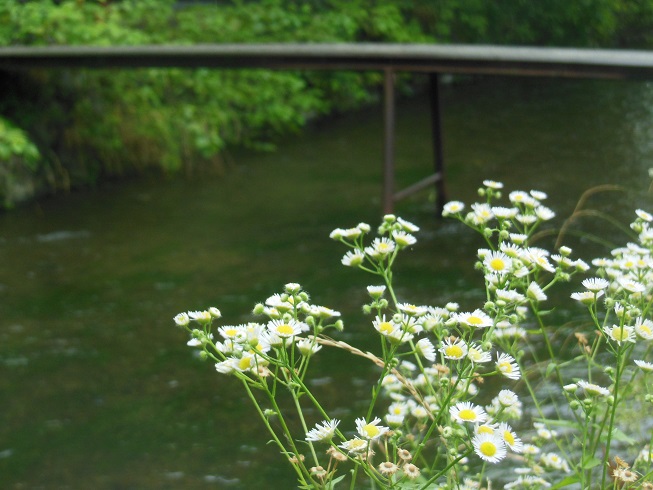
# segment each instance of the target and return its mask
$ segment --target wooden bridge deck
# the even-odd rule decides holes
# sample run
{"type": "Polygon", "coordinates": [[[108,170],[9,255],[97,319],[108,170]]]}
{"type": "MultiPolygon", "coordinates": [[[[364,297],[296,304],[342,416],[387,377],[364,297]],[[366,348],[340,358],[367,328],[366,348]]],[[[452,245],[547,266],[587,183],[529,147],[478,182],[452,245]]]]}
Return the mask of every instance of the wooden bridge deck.
{"type": "Polygon", "coordinates": [[[440,210],[446,198],[442,144],[441,110],[439,96],[439,74],[465,74],[617,79],[653,79],[653,52],[645,51],[469,45],[376,44],[285,44],[154,45],[132,46],[18,46],[0,47],[0,70],[75,68],[129,68],[166,67],[230,69],[238,68],[334,70],[376,70],[384,72],[384,117],[383,212],[391,212],[396,201],[430,185],[436,185],[438,205],[440,210]],[[431,85],[431,106],[435,160],[435,172],[421,181],[399,192],[394,191],[394,122],[395,116],[394,73],[403,71],[429,74],[431,85]]]}

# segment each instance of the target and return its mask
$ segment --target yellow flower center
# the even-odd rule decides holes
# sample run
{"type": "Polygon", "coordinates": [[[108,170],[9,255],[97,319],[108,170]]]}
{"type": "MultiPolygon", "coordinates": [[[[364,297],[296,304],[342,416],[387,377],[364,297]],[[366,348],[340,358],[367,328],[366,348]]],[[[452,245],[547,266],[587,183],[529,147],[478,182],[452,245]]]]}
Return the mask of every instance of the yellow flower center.
{"type": "Polygon", "coordinates": [[[469,316],[467,320],[468,323],[472,325],[479,325],[483,323],[483,319],[477,316],[469,316]]]}
{"type": "Polygon", "coordinates": [[[245,370],[250,368],[251,367],[252,357],[247,356],[240,359],[238,363],[238,367],[242,370],[245,370]]]}
{"type": "Polygon", "coordinates": [[[232,337],[236,336],[238,331],[237,330],[232,328],[233,329],[229,329],[225,330],[225,332],[226,336],[231,338],[232,337]]]}
{"type": "Polygon", "coordinates": [[[459,358],[463,357],[463,351],[461,347],[457,345],[450,345],[445,348],[445,352],[448,357],[459,358]]]}
{"type": "Polygon", "coordinates": [[[293,333],[293,327],[287,324],[282,324],[277,327],[277,333],[280,335],[292,335],[293,333]]]}
{"type": "Polygon", "coordinates": [[[628,333],[626,329],[622,327],[614,327],[612,331],[612,335],[616,341],[623,341],[627,339],[628,337],[628,333]]]}
{"type": "Polygon", "coordinates": [[[504,361],[499,364],[498,365],[499,370],[504,373],[512,373],[513,369],[512,365],[508,362],[504,361]]]}
{"type": "Polygon", "coordinates": [[[490,261],[490,266],[493,270],[498,271],[505,269],[506,265],[503,259],[499,258],[495,258],[490,261]]]}
{"type": "Polygon", "coordinates": [[[479,448],[481,453],[485,455],[486,456],[491,457],[495,455],[497,451],[497,448],[495,444],[489,441],[485,441],[480,444],[479,448]]]}
{"type": "Polygon", "coordinates": [[[642,332],[647,335],[651,335],[653,333],[651,329],[646,325],[642,324],[639,328],[641,332],[642,332]]]}
{"type": "Polygon", "coordinates": [[[475,412],[471,409],[463,409],[458,414],[460,418],[464,420],[471,421],[476,420],[477,416],[475,412]]]}
{"type": "Polygon", "coordinates": [[[381,322],[379,326],[379,331],[382,333],[388,334],[392,332],[394,328],[393,324],[389,322],[381,322]]]}
{"type": "Polygon", "coordinates": [[[478,429],[478,433],[480,434],[484,433],[488,434],[492,434],[494,433],[494,429],[492,427],[485,425],[481,425],[478,429]]]}
{"type": "Polygon", "coordinates": [[[369,438],[373,438],[377,436],[380,432],[379,428],[375,425],[371,424],[368,424],[363,427],[363,431],[369,438]]]}
{"type": "Polygon", "coordinates": [[[508,445],[512,446],[515,442],[515,439],[510,431],[504,431],[504,439],[508,445]]]}
{"type": "Polygon", "coordinates": [[[362,440],[358,439],[355,439],[350,442],[350,447],[353,451],[354,450],[360,449],[366,446],[366,442],[362,440]]]}

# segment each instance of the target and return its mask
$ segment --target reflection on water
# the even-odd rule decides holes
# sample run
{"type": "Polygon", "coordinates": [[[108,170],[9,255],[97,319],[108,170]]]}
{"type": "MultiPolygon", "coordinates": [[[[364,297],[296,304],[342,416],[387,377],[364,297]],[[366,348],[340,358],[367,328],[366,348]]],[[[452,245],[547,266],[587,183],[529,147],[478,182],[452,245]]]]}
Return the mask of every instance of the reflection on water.
{"type": "MultiPolygon", "coordinates": [[[[298,139],[290,139],[273,155],[235,154],[233,166],[224,177],[179,181],[147,181],[105,185],[100,189],[59,196],[0,216],[0,358],[3,423],[0,427],[0,474],[5,488],[292,488],[295,477],[270,445],[252,408],[241,398],[238,384],[193,357],[182,332],[172,327],[172,317],[180,311],[219,306],[229,324],[245,321],[252,306],[291,281],[302,283],[317,302],[343,311],[346,327],[345,340],[370,346],[367,320],[359,313],[369,278],[339,265],[343,250],[327,238],[332,228],[379,221],[381,169],[381,121],[379,108],[319,124],[298,139]]],[[[445,88],[445,149],[450,197],[471,201],[482,178],[504,181],[509,188],[540,189],[551,195],[550,205],[563,216],[569,213],[583,189],[606,182],[644,190],[653,154],[653,85],[646,83],[500,79],[478,79],[445,88]]],[[[399,295],[416,303],[441,304],[452,299],[470,307],[483,300],[471,261],[479,239],[456,224],[432,219],[433,204],[422,195],[400,204],[396,212],[423,227],[419,244],[400,261],[397,273],[399,295]]],[[[326,397],[334,416],[352,420],[366,404],[366,383],[375,368],[341,353],[322,353],[316,358],[314,386],[326,397]]],[[[431,158],[428,118],[422,99],[405,101],[398,112],[398,185],[408,185],[429,173],[431,158]]],[[[640,195],[599,195],[589,203],[628,217],[635,204],[647,206],[640,195]]],[[[610,230],[612,240],[624,240],[610,230]]]]}

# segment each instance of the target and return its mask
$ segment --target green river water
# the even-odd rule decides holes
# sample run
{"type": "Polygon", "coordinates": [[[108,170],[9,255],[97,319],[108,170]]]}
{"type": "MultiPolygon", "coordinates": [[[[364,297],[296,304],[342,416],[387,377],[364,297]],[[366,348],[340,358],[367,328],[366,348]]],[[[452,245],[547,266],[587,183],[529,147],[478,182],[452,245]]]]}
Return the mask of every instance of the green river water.
{"type": "MultiPolygon", "coordinates": [[[[122,182],[45,199],[0,216],[0,488],[21,489],[258,488],[293,489],[294,474],[280,456],[234,380],[217,374],[211,364],[200,362],[186,345],[186,335],[172,324],[176,312],[218,306],[229,324],[246,321],[254,304],[281,290],[285,282],[300,282],[317,302],[344,312],[345,340],[371,348],[370,321],[359,312],[366,297],[365,286],[375,280],[339,264],[345,248],[327,238],[331,230],[365,221],[376,227],[380,218],[382,127],[381,109],[376,107],[314,125],[301,135],[287,138],[274,154],[233,153],[223,176],[122,182]]],[[[649,183],[647,169],[653,166],[653,85],[642,82],[611,82],[486,78],[444,86],[444,135],[449,197],[471,202],[483,178],[503,181],[508,189],[540,189],[550,194],[548,205],[565,218],[585,188],[608,183],[624,186],[629,192],[596,195],[589,204],[629,221],[635,206],[652,208],[645,194],[649,183]]],[[[475,307],[483,300],[480,276],[472,268],[479,239],[458,224],[434,219],[434,206],[427,191],[397,205],[397,214],[423,227],[417,245],[400,260],[396,273],[399,296],[412,302],[440,305],[452,300],[475,307]]],[[[315,360],[315,384],[335,416],[352,421],[366,405],[374,367],[343,354],[323,352],[315,360]]],[[[432,163],[429,118],[423,97],[401,101],[398,111],[397,174],[400,188],[429,174],[432,163]]],[[[623,243],[625,236],[583,220],[578,229],[604,231],[614,243],[623,243]]]]}

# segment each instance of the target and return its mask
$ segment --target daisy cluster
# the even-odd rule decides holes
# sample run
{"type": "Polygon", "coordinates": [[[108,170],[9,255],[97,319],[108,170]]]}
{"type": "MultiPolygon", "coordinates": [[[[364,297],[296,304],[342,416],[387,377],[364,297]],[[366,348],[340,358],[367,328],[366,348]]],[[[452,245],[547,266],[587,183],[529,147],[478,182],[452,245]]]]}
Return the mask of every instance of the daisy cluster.
{"type": "Polygon", "coordinates": [[[217,307],[202,311],[180,313],[174,318],[175,324],[186,329],[190,334],[189,346],[199,348],[203,358],[210,358],[216,361],[215,366],[217,371],[224,374],[245,373],[258,377],[271,375],[270,366],[286,367],[306,364],[305,360],[318,352],[323,347],[317,343],[317,336],[330,327],[341,331],[343,327],[339,312],[327,307],[311,304],[307,293],[297,283],[288,283],[282,292],[271,296],[254,307],[253,314],[267,317],[267,321],[219,326],[214,332],[212,328],[213,321],[222,317],[217,307]]]}
{"type": "Polygon", "coordinates": [[[478,193],[484,201],[467,206],[458,200],[446,204],[443,214],[480,233],[485,245],[476,252],[475,266],[483,278],[487,300],[481,305],[464,310],[455,301],[440,306],[415,304],[396,298],[392,270],[398,254],[416,244],[417,225],[394,215],[386,215],[376,230],[366,223],[333,230],[329,237],[348,247],[341,264],[373,274],[378,282],[367,287],[368,299],[362,310],[369,316],[368,330],[379,342],[375,353],[366,352],[326,336],[326,329],[343,330],[339,311],[313,304],[299,284],[291,283],[253,308],[253,314],[264,319],[240,324],[213,326],[223,316],[217,308],[180,313],[173,320],[191,335],[187,344],[215,363],[216,371],[240,378],[281,452],[289,458],[302,488],[330,488],[351,473],[353,489],[362,473],[377,488],[480,489],[494,487],[485,473],[488,466],[517,462],[512,479],[503,471],[505,489],[535,489],[577,484],[585,488],[635,488],[652,488],[653,456],[648,445],[632,456],[632,466],[610,453],[614,442],[635,444],[616,428],[626,396],[638,391],[632,380],[642,379],[643,402],[631,405],[633,411],[647,410],[653,403],[651,389],[653,324],[650,307],[653,302],[653,215],[639,209],[632,227],[638,240],[612,251],[609,257],[592,260],[593,276],[582,280],[583,289],[570,297],[588,310],[591,320],[573,332],[580,355],[563,363],[551,339],[560,340],[545,324],[551,287],[591,269],[565,245],[553,252],[532,245],[534,233],[555,215],[544,203],[548,195],[537,190],[509,192],[504,204],[502,183],[486,179],[478,193]],[[348,423],[332,417],[304,383],[310,359],[325,346],[341,348],[374,362],[381,371],[365,414],[348,423]],[[295,400],[291,424],[278,404],[279,386],[295,400]],[[541,408],[543,399],[563,420],[555,420],[541,408]],[[518,391],[527,391],[531,400],[523,404],[518,391]],[[309,416],[322,418],[311,427],[309,416]],[[250,388],[266,395],[260,401],[250,388]],[[355,467],[337,474],[343,464],[355,467]],[[546,387],[541,394],[532,380],[546,387]],[[546,352],[531,348],[543,343],[546,352]]]}

